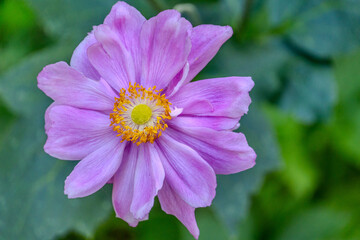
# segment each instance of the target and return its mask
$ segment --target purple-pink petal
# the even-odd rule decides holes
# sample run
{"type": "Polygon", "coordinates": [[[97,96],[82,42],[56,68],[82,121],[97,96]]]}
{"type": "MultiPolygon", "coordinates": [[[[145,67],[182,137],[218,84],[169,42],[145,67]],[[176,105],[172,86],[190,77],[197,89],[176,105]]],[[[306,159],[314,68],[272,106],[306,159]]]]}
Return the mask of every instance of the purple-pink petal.
{"type": "Polygon", "coordinates": [[[239,119],[237,118],[220,117],[216,116],[203,116],[185,115],[181,115],[181,114],[175,118],[172,119],[172,122],[178,122],[188,127],[203,127],[210,128],[212,129],[221,131],[222,130],[233,130],[237,128],[238,126],[239,119]]]}
{"type": "Polygon", "coordinates": [[[173,215],[179,219],[194,237],[194,238],[198,239],[199,235],[199,229],[196,222],[195,215],[195,208],[189,205],[171,188],[169,184],[165,181],[162,189],[160,190],[158,195],[162,210],[169,214],[173,215]]]}
{"type": "Polygon", "coordinates": [[[120,143],[117,138],[112,138],[111,141],[105,143],[100,147],[80,161],[75,167],[71,174],[66,178],[65,183],[65,193],[69,198],[73,198],[84,197],[90,195],[94,193],[100,189],[112,178],[119,167],[122,159],[124,150],[126,143],[120,143]]]}
{"type": "Polygon", "coordinates": [[[190,70],[186,82],[190,82],[210,61],[216,54],[222,45],[233,35],[232,27],[228,26],[204,25],[200,25],[192,29],[191,40],[192,47],[188,59],[190,66],[190,70]]]}
{"type": "Polygon", "coordinates": [[[170,99],[173,105],[180,108],[184,108],[182,114],[186,114],[204,116],[218,116],[232,118],[239,118],[248,111],[248,108],[251,102],[249,91],[253,88],[254,84],[250,77],[230,77],[226,78],[210,79],[192,82],[184,86],[173,96],[170,99]]]}
{"type": "Polygon", "coordinates": [[[54,157],[66,160],[79,160],[85,157],[110,141],[111,137],[117,140],[116,135],[110,126],[109,116],[99,112],[75,108],[70,106],[52,104],[48,109],[45,115],[46,124],[45,127],[48,138],[44,147],[45,152],[54,157]]]}
{"type": "Polygon", "coordinates": [[[181,14],[174,10],[167,10],[160,13],[156,16],[146,21],[143,25],[140,36],[140,41],[142,53],[142,71],[141,84],[146,88],[155,86],[159,89],[165,89],[172,79],[182,70],[186,63],[191,48],[191,44],[189,35],[191,31],[192,27],[190,23],[179,15],[181,14]]]}
{"type": "Polygon", "coordinates": [[[121,88],[127,88],[130,82],[135,83],[135,71],[132,57],[130,53],[120,42],[116,34],[106,25],[101,25],[96,27],[94,31],[95,36],[99,43],[97,43],[88,48],[88,56],[91,63],[99,73],[103,79],[107,81],[115,90],[119,92],[121,88]]]}
{"type": "Polygon", "coordinates": [[[64,62],[59,62],[47,66],[38,74],[38,86],[43,92],[54,100],[58,104],[62,104],[87,109],[107,111],[112,110],[114,102],[113,97],[116,95],[112,92],[110,92],[102,82],[96,81],[88,78],[73,68],[69,66],[64,62]]]}
{"type": "Polygon", "coordinates": [[[87,49],[96,42],[95,36],[94,36],[93,32],[92,32],[88,34],[88,35],[77,47],[74,51],[71,59],[70,64],[73,68],[84,74],[88,78],[96,80],[100,79],[100,75],[99,74],[91,64],[89,61],[87,54],[87,49]]]}
{"type": "Polygon", "coordinates": [[[111,27],[111,28],[118,36],[122,44],[131,54],[133,62],[135,73],[136,82],[140,82],[141,60],[140,36],[140,32],[143,24],[146,20],[138,10],[124,2],[118,2],[113,6],[109,15],[105,18],[104,23],[105,24],[111,27]]]}
{"type": "Polygon", "coordinates": [[[164,180],[165,174],[160,158],[157,152],[151,144],[141,144],[138,148],[138,154],[136,167],[134,179],[134,190],[133,199],[131,204],[130,211],[133,213],[134,217],[140,219],[146,216],[150,211],[154,203],[154,199],[158,192],[161,188],[164,180]]]}
{"type": "Polygon", "coordinates": [[[147,218],[147,216],[141,219],[135,218],[134,214],[130,211],[132,201],[134,196],[134,182],[137,162],[138,160],[138,147],[134,144],[129,144],[125,150],[124,157],[120,166],[118,170],[115,174],[113,180],[112,202],[116,213],[116,216],[126,221],[129,225],[134,227],[137,226],[138,222],[147,218]]]}
{"type": "Polygon", "coordinates": [[[168,129],[167,132],[171,137],[184,144],[190,146],[204,159],[209,163],[214,170],[216,174],[231,174],[246,170],[254,166],[255,164],[256,155],[253,149],[248,144],[245,137],[242,133],[237,133],[229,131],[217,131],[209,128],[199,127],[188,127],[182,124],[180,121],[170,123],[172,129],[168,129]]]}
{"type": "Polygon", "coordinates": [[[205,207],[210,205],[215,195],[216,181],[216,177],[214,171],[206,161],[200,157],[200,155],[188,146],[179,142],[168,136],[167,131],[163,133],[162,137],[157,140],[156,148],[158,151],[164,167],[166,176],[166,180],[173,190],[186,202],[193,207],[205,207]]]}

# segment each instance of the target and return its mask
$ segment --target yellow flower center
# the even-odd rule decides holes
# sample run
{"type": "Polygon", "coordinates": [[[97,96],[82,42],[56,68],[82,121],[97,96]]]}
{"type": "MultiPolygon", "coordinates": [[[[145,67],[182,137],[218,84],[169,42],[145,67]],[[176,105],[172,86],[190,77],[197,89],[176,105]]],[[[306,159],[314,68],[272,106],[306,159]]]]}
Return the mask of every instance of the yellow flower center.
{"type": "Polygon", "coordinates": [[[149,121],[152,115],[152,111],[150,107],[145,104],[140,104],[136,106],[135,106],[132,111],[131,114],[131,118],[136,124],[140,125],[144,124],[149,121]]]}
{"type": "Polygon", "coordinates": [[[118,133],[117,135],[122,137],[122,142],[126,140],[137,144],[138,145],[148,142],[153,143],[168,126],[166,121],[171,119],[170,112],[171,112],[170,107],[171,103],[166,99],[165,94],[160,95],[162,90],[156,90],[156,87],[146,89],[140,85],[136,83],[133,86],[130,82],[128,89],[121,89],[118,98],[115,98],[114,108],[112,113],[110,115],[111,122],[110,126],[112,126],[114,131],[118,133]]]}

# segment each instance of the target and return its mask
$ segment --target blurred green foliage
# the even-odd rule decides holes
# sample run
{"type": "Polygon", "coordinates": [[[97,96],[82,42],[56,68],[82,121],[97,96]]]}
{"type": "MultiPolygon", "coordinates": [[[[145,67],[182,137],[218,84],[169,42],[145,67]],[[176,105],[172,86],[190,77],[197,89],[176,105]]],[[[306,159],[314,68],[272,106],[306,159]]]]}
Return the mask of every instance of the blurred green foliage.
{"type": "MultiPolygon", "coordinates": [[[[250,144],[258,154],[257,165],[252,169],[238,174],[218,177],[217,195],[211,208],[197,210],[196,215],[201,232],[200,239],[237,239],[242,240],[265,239],[360,239],[360,147],[360,2],[356,0],[198,0],[192,1],[174,0],[138,0],[129,2],[136,7],[148,18],[167,8],[176,8],[195,25],[206,23],[211,24],[232,25],[235,35],[196,79],[234,75],[252,76],[255,82],[249,114],[243,117],[239,131],[244,132],[250,144]]],[[[36,88],[36,75],[45,65],[62,60],[68,61],[74,48],[94,25],[100,24],[115,1],[107,0],[1,0],[0,8],[0,191],[0,239],[62,239],[97,239],[101,240],[130,239],[193,239],[186,229],[172,216],[165,215],[157,202],[150,215],[150,220],[140,223],[137,228],[132,228],[120,219],[115,218],[111,205],[110,188],[106,188],[92,196],[83,199],[69,200],[63,193],[63,183],[75,163],[59,161],[46,155],[42,149],[45,139],[43,114],[51,101],[36,88]]]]}

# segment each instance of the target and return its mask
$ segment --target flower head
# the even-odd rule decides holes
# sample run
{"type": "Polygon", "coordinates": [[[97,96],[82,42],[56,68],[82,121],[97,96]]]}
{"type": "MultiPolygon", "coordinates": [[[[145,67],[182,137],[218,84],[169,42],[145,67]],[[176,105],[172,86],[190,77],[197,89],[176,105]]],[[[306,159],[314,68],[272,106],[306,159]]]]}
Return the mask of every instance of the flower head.
{"type": "Polygon", "coordinates": [[[84,197],[94,193],[108,183],[113,183],[113,204],[117,217],[122,218],[132,226],[136,226],[139,221],[146,220],[154,202],[154,198],[158,196],[162,208],[165,212],[176,216],[197,239],[199,233],[194,214],[195,208],[209,206],[215,196],[216,174],[230,174],[242,171],[254,166],[256,154],[248,145],[244,135],[232,132],[238,125],[241,116],[247,112],[250,101],[249,92],[254,84],[250,77],[230,77],[190,82],[215,55],[221,46],[232,34],[232,29],[227,26],[202,25],[194,27],[175,10],[163,11],[148,21],[134,8],[123,2],[118,2],[114,6],[102,25],[95,27],[74,51],[70,64],[60,62],[46,66],[38,76],[38,87],[55,101],[45,113],[45,130],[48,137],[44,148],[47,153],[57,158],[67,160],[80,160],[65,182],[65,193],[70,198],[84,197]]]}

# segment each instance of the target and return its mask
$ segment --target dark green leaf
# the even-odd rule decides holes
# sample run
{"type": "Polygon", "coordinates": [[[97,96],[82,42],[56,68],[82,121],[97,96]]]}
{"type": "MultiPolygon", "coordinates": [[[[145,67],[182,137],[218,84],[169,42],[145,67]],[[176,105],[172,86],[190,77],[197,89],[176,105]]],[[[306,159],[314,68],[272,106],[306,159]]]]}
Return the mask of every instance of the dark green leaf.
{"type": "Polygon", "coordinates": [[[0,197],[0,210],[1,214],[0,231],[1,232],[0,239],[26,239],[30,240],[43,239],[50,239],[71,229],[73,229],[85,234],[90,235],[94,227],[108,215],[111,208],[111,197],[103,191],[84,199],[69,200],[63,193],[64,181],[66,177],[74,166],[74,163],[54,159],[48,156],[42,149],[45,139],[42,116],[34,116],[30,118],[23,118],[18,120],[13,124],[11,132],[7,136],[6,140],[0,149],[1,158],[0,179],[0,188],[2,193],[0,197]]]}
{"type": "MultiPolygon", "coordinates": [[[[85,37],[88,32],[91,32],[93,26],[103,23],[105,16],[110,12],[111,8],[117,1],[115,0],[90,0],[92,1],[84,0],[55,0],[51,1],[45,0],[27,0],[31,6],[35,9],[37,13],[43,21],[46,30],[50,35],[64,39],[64,38],[79,41],[85,37]]],[[[138,1],[128,1],[132,5],[142,11],[143,16],[149,17],[155,13],[146,0],[140,0],[138,1]]]]}
{"type": "Polygon", "coordinates": [[[270,19],[275,24],[289,24],[287,32],[290,39],[294,44],[310,54],[320,58],[328,58],[343,53],[349,52],[360,45],[360,27],[358,23],[360,20],[360,2],[356,0],[309,0],[305,1],[297,0],[293,1],[281,0],[272,0],[267,3],[270,19]]]}
{"type": "Polygon", "coordinates": [[[284,72],[285,88],[279,102],[281,108],[292,113],[297,118],[303,122],[310,123],[327,120],[331,115],[336,98],[336,87],[333,73],[331,68],[325,66],[313,64],[309,64],[305,62],[297,60],[292,60],[284,72]]]}
{"type": "Polygon", "coordinates": [[[49,105],[50,101],[37,87],[37,74],[48,64],[54,63],[57,61],[65,60],[69,59],[71,52],[74,48],[74,45],[70,44],[63,44],[51,48],[45,49],[25,59],[17,66],[5,73],[0,79],[0,95],[4,100],[5,104],[14,112],[20,115],[25,115],[30,117],[36,114],[43,113],[45,107],[49,105]]]}
{"type": "Polygon", "coordinates": [[[279,72],[287,61],[290,55],[285,48],[279,39],[270,39],[263,42],[255,42],[251,44],[238,45],[233,42],[226,43],[218,54],[205,70],[206,73],[202,73],[201,77],[204,78],[234,76],[251,76],[255,83],[255,85],[252,91],[257,100],[263,99],[276,93],[279,89],[280,85],[279,72]]]}

